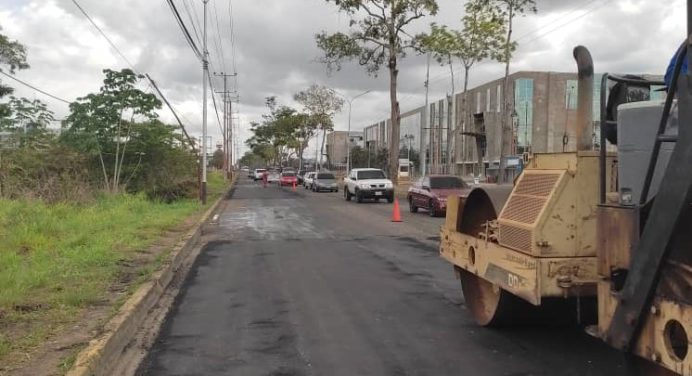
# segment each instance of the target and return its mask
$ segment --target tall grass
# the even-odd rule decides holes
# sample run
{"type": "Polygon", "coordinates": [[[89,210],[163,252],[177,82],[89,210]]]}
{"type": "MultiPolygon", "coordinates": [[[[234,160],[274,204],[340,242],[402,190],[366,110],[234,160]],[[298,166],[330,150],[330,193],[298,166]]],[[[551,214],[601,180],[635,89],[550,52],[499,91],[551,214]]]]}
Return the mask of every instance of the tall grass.
{"type": "MultiPolygon", "coordinates": [[[[44,315],[65,319],[81,308],[102,300],[109,286],[114,283],[127,260],[132,258],[135,252],[145,249],[171,229],[179,225],[192,215],[206,209],[196,200],[183,200],[168,204],[149,200],[143,195],[102,196],[89,204],[64,203],[48,204],[38,201],[26,201],[0,200],[0,327],[12,320],[29,321],[39,312],[44,315]]],[[[224,190],[223,178],[215,175],[209,175],[210,202],[224,190]]],[[[14,347],[0,331],[0,358],[14,347]]],[[[42,335],[40,328],[35,328],[29,335],[42,335]]],[[[151,266],[143,266],[151,271],[151,266]]]]}

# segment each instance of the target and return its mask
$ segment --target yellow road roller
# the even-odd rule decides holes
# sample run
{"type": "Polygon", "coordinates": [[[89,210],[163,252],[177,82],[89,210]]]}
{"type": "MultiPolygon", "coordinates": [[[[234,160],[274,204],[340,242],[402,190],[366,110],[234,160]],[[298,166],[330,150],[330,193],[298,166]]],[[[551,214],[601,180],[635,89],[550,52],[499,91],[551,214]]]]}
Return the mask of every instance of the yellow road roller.
{"type": "Polygon", "coordinates": [[[692,356],[690,349],[692,330],[692,74],[682,71],[683,59],[692,52],[689,37],[678,53],[674,77],[663,101],[643,101],[637,93],[654,91],[665,83],[634,76],[604,74],[600,83],[601,97],[600,148],[593,145],[592,101],[594,84],[592,59],[586,47],[573,49],[578,68],[577,146],[574,152],[534,154],[512,185],[482,186],[473,189],[466,197],[449,197],[446,219],[441,231],[440,255],[452,264],[461,284],[467,307],[480,326],[512,325],[525,321],[568,317],[580,320],[594,320],[588,331],[616,348],[641,356],[680,375],[692,376],[692,356]]]}

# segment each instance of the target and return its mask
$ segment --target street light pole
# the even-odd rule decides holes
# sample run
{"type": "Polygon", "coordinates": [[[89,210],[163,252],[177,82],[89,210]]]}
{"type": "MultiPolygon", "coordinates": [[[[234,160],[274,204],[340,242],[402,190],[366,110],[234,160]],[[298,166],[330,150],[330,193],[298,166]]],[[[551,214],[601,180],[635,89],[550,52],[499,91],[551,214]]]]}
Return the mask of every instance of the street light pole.
{"type": "Polygon", "coordinates": [[[351,98],[349,98],[339,92],[333,91],[338,95],[345,99],[349,105],[348,122],[348,128],[346,140],[347,157],[346,160],[346,173],[349,174],[351,167],[351,160],[350,162],[351,148],[350,138],[351,126],[352,102],[356,99],[362,96],[371,92],[371,89],[361,93],[351,98]]]}

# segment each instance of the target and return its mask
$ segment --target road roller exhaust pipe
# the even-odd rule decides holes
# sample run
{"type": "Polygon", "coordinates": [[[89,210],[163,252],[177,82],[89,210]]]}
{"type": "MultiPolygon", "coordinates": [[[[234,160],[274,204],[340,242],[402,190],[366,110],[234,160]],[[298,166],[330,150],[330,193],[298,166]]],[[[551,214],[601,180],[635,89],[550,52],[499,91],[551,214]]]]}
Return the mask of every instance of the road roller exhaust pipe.
{"type": "Polygon", "coordinates": [[[577,151],[584,151],[593,149],[593,86],[593,79],[594,71],[592,58],[590,53],[586,47],[582,46],[576,46],[573,51],[573,55],[576,61],[578,68],[578,96],[576,126],[577,151]]]}

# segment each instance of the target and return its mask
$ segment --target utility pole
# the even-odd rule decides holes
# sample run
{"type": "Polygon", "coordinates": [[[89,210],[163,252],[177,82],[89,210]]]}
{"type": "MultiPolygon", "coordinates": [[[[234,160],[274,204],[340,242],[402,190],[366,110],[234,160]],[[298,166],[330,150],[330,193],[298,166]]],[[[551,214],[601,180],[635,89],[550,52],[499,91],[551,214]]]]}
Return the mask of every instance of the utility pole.
{"type": "MultiPolygon", "coordinates": [[[[237,145],[237,136],[236,128],[233,122],[233,108],[232,106],[233,102],[239,102],[240,99],[236,91],[232,91],[234,92],[229,92],[228,101],[228,115],[229,113],[228,122],[228,146],[229,144],[228,164],[231,169],[233,168],[234,159],[234,155],[237,151],[239,147],[237,145]],[[235,94],[235,97],[231,97],[230,94],[235,94]]],[[[237,77],[237,72],[232,75],[237,77]]]]}
{"type": "Polygon", "coordinates": [[[204,15],[203,28],[203,88],[203,118],[202,131],[203,135],[202,144],[202,170],[201,193],[201,200],[204,205],[207,201],[207,90],[208,68],[207,34],[207,4],[209,0],[203,0],[203,11],[204,15]]]}
{"type": "MultiPolygon", "coordinates": [[[[426,79],[424,84],[425,88],[425,98],[424,115],[423,123],[421,127],[421,132],[420,136],[421,144],[421,153],[423,154],[421,160],[421,172],[424,177],[427,172],[427,163],[426,159],[427,157],[425,141],[425,131],[430,128],[429,121],[430,116],[429,113],[429,82],[430,62],[431,56],[429,52],[427,56],[426,73],[426,79]]],[[[430,146],[432,142],[432,137],[430,137],[428,141],[430,146]]],[[[432,159],[432,151],[430,151],[430,155],[432,159]]],[[[432,134],[432,130],[430,130],[430,134],[432,134]]]]}
{"type": "Polygon", "coordinates": [[[224,105],[223,110],[224,115],[223,119],[223,132],[224,170],[224,178],[228,180],[231,176],[232,162],[232,143],[231,145],[232,136],[231,115],[232,115],[231,108],[232,110],[230,96],[231,92],[228,89],[228,77],[233,77],[237,76],[237,73],[227,74],[223,72],[219,73],[215,73],[213,75],[223,77],[224,85],[224,90],[216,93],[223,93],[223,101],[224,105]]]}

